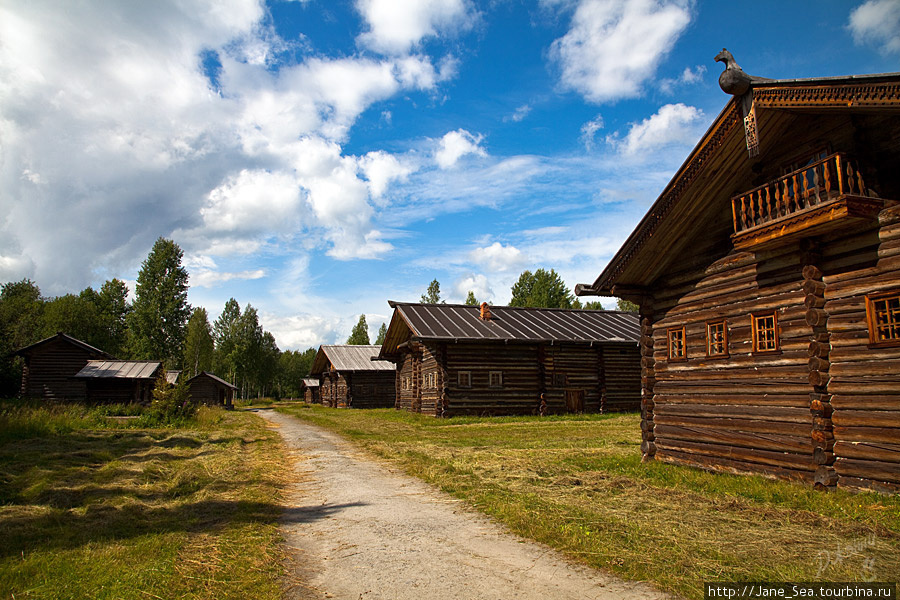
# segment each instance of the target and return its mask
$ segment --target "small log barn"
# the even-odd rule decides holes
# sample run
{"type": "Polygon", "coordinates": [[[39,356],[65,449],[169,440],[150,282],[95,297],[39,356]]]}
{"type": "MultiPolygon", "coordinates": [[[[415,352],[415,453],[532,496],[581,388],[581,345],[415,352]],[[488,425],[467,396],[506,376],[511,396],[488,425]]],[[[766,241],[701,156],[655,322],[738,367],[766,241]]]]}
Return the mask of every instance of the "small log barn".
{"type": "Polygon", "coordinates": [[[24,398],[41,398],[49,400],[84,400],[86,396],[86,389],[84,381],[73,377],[91,360],[100,359],[113,359],[111,355],[64,333],[58,333],[54,336],[50,337],[18,350],[15,354],[24,357],[24,364],[20,394],[24,398]]]}
{"type": "Polygon", "coordinates": [[[745,75],[725,51],[715,59],[727,62],[719,84],[733,96],[646,215],[593,284],[575,286],[577,295],[617,296],[640,304],[642,368],[642,449],[644,458],[730,471],[765,473],[808,481],[819,487],[862,487],[890,492],[900,491],[900,203],[900,73],[817,79],[766,80],[745,75]]]}
{"type": "Polygon", "coordinates": [[[394,365],[384,360],[373,360],[378,356],[381,346],[375,345],[324,345],[319,348],[311,369],[311,375],[319,378],[319,397],[323,405],[334,407],[371,408],[384,408],[393,407],[395,403],[394,380],[394,365]]]}
{"type": "Polygon", "coordinates": [[[237,388],[233,385],[211,373],[204,371],[189,379],[187,383],[191,399],[200,403],[211,406],[219,406],[227,408],[233,408],[233,400],[234,392],[237,388]]]}
{"type": "Polygon", "coordinates": [[[379,357],[396,363],[396,408],[438,416],[469,414],[496,415],[637,410],[640,405],[640,364],[637,314],[621,312],[508,307],[481,305],[420,304],[389,302],[394,311],[379,357]]]}
{"type": "MultiPolygon", "coordinates": [[[[91,360],[73,377],[84,382],[86,389],[86,399],[91,402],[107,403],[134,403],[149,404],[152,400],[152,391],[163,370],[162,363],[158,361],[91,360]]],[[[173,385],[176,381],[181,371],[167,371],[166,380],[173,385]]]]}
{"type": "Polygon", "coordinates": [[[311,404],[320,402],[319,394],[320,390],[320,384],[318,379],[310,378],[306,378],[301,381],[300,390],[305,402],[311,404]]]}

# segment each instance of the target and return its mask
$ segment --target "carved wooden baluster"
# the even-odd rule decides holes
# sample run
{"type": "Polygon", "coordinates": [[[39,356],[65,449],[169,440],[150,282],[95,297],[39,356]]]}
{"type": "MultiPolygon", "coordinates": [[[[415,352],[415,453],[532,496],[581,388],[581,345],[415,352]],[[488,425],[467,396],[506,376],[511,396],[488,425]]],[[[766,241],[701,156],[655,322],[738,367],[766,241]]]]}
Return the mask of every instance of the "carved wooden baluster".
{"type": "Polygon", "coordinates": [[[742,218],[745,228],[749,228],[751,226],[750,223],[746,201],[746,196],[741,196],[741,214],[742,218]]]}
{"type": "Polygon", "coordinates": [[[798,174],[794,173],[791,178],[792,180],[795,203],[797,209],[805,208],[805,205],[801,205],[802,199],[802,195],[798,179],[798,174]]]}
{"type": "Polygon", "coordinates": [[[819,169],[821,165],[816,165],[813,169],[813,187],[815,195],[815,204],[818,205],[821,201],[820,188],[820,184],[819,169]]]}
{"type": "Polygon", "coordinates": [[[784,216],[786,213],[784,202],[780,187],[777,182],[773,183],[775,190],[775,196],[776,204],[778,208],[778,212],[780,216],[784,216]]]}
{"type": "Polygon", "coordinates": [[[857,164],[856,172],[857,176],[858,190],[859,195],[868,196],[869,194],[864,182],[861,170],[859,169],[857,164]]]}
{"type": "Polygon", "coordinates": [[[738,212],[736,199],[732,199],[732,206],[733,218],[734,232],[737,233],[740,231],[740,224],[738,216],[738,212]]]}
{"type": "Polygon", "coordinates": [[[791,214],[793,211],[791,204],[792,204],[792,200],[788,186],[788,179],[786,178],[782,180],[783,188],[783,194],[785,201],[786,210],[787,214],[791,214]]]}
{"type": "Polygon", "coordinates": [[[801,179],[803,183],[803,192],[805,200],[806,207],[810,207],[810,203],[809,199],[810,195],[809,183],[808,170],[804,170],[801,174],[801,179]]]}
{"type": "Polygon", "coordinates": [[[768,215],[770,220],[778,217],[777,212],[773,204],[768,184],[764,189],[765,193],[765,201],[768,215]]]}
{"type": "Polygon", "coordinates": [[[854,176],[854,172],[852,164],[848,159],[846,162],[846,167],[847,193],[852,194],[854,193],[854,183],[855,185],[854,176]]]}
{"type": "Polygon", "coordinates": [[[825,198],[829,199],[832,187],[831,184],[831,175],[830,171],[829,166],[830,159],[825,161],[823,167],[825,186],[825,198]]]}
{"type": "Polygon", "coordinates": [[[841,168],[841,154],[835,155],[836,167],[836,174],[838,182],[838,191],[839,195],[844,195],[844,183],[841,168]]]}

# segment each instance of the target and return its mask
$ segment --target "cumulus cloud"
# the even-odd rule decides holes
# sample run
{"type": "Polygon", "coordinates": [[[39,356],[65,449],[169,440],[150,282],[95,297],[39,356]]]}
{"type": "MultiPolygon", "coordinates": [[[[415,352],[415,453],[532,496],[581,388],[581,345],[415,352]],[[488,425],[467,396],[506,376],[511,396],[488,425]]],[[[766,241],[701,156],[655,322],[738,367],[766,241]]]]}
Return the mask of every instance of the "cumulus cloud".
{"type": "Polygon", "coordinates": [[[703,117],[703,113],[695,107],[680,103],[663,105],[657,113],[639,123],[633,123],[623,139],[612,136],[607,138],[623,155],[636,155],[654,150],[674,143],[693,144],[699,136],[696,127],[703,117]]]}
{"type": "Polygon", "coordinates": [[[366,177],[372,197],[377,200],[381,199],[392,181],[406,181],[411,173],[415,171],[415,167],[406,161],[402,162],[395,156],[383,151],[373,151],[360,158],[359,165],[366,177]]]}
{"type": "Polygon", "coordinates": [[[486,276],[482,274],[476,274],[470,273],[458,279],[453,286],[453,290],[456,296],[463,299],[467,297],[469,291],[472,291],[479,302],[491,302],[494,298],[494,292],[486,276]]]}
{"type": "Polygon", "coordinates": [[[513,270],[518,268],[527,262],[527,259],[519,249],[511,245],[504,245],[499,242],[495,242],[488,247],[477,248],[469,253],[469,260],[473,263],[479,265],[489,271],[498,272],[513,270]]]}
{"type": "Polygon", "coordinates": [[[232,280],[251,280],[263,278],[266,274],[264,270],[260,269],[237,272],[222,272],[206,269],[200,269],[190,273],[190,282],[192,286],[211,288],[232,280]]]}
{"type": "Polygon", "coordinates": [[[900,3],[895,0],[869,0],[851,11],[848,26],[853,36],[855,43],[859,45],[868,44],[878,45],[882,54],[900,54],[900,3]]]}
{"type": "Polygon", "coordinates": [[[504,117],[502,121],[506,122],[510,121],[515,122],[520,122],[526,118],[533,108],[530,105],[526,104],[516,108],[512,114],[504,117]]]}
{"type": "Polygon", "coordinates": [[[669,51],[691,20],[690,3],[686,0],[579,0],[568,32],[551,46],[551,55],[560,67],[562,85],[579,93],[592,102],[606,102],[640,95],[643,84],[653,76],[660,61],[669,51]]]}
{"type": "Polygon", "coordinates": [[[464,156],[471,154],[484,157],[488,155],[480,145],[483,139],[482,135],[474,135],[463,129],[449,132],[441,139],[435,152],[435,160],[441,169],[448,169],[452,167],[464,156]]]}
{"type": "Polygon", "coordinates": [[[357,0],[356,7],[370,29],[357,38],[359,44],[380,53],[400,55],[407,52],[425,38],[446,34],[451,34],[471,27],[475,19],[475,12],[468,0],[357,0]]]}
{"type": "Polygon", "coordinates": [[[661,91],[667,94],[672,94],[677,86],[686,85],[691,85],[700,82],[707,71],[706,65],[698,65],[693,68],[687,66],[678,78],[668,78],[661,80],[659,86],[661,91]]]}

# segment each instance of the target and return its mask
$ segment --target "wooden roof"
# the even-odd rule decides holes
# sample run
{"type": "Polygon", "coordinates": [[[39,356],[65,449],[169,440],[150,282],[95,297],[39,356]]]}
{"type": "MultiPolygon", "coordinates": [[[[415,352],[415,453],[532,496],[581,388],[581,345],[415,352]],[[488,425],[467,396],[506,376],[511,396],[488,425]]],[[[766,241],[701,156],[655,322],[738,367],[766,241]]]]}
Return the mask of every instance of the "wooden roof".
{"type": "Polygon", "coordinates": [[[25,347],[18,349],[15,354],[24,356],[31,353],[34,350],[53,341],[60,340],[82,349],[89,353],[94,354],[112,359],[112,356],[104,351],[94,347],[65,333],[60,332],[55,335],[44,339],[25,347]]]}
{"type": "MultiPolygon", "coordinates": [[[[696,234],[710,221],[728,216],[728,211],[722,211],[732,194],[740,192],[754,176],[753,167],[757,161],[749,158],[746,149],[739,99],[732,97],[645,216],[593,284],[577,284],[575,295],[637,296],[641,286],[650,286],[660,275],[671,271],[673,264],[694,242],[696,234]]],[[[751,84],[756,112],[761,157],[774,145],[783,143],[782,135],[795,114],[868,114],[887,111],[900,112],[900,73],[808,79],[756,80],[751,84]]]]}
{"type": "Polygon", "coordinates": [[[311,369],[310,375],[318,375],[328,370],[332,365],[335,371],[343,372],[364,371],[392,371],[396,368],[392,363],[380,360],[372,360],[378,356],[382,346],[376,345],[322,345],[318,350],[311,369]]]}
{"type": "Polygon", "coordinates": [[[491,320],[481,320],[480,306],[447,304],[389,303],[395,310],[386,334],[381,356],[395,355],[399,346],[411,337],[418,340],[482,342],[583,343],[610,343],[615,342],[636,343],[639,338],[638,316],[628,312],[495,306],[490,306],[491,320]]]}
{"type": "Polygon", "coordinates": [[[238,388],[230,383],[220,378],[212,373],[204,371],[196,375],[187,381],[188,384],[200,378],[207,378],[212,380],[218,384],[235,390],[238,388]]]}
{"type": "Polygon", "coordinates": [[[302,378],[302,383],[305,387],[310,388],[315,388],[320,387],[320,383],[318,379],[312,378],[302,378]]]}
{"type": "Polygon", "coordinates": [[[89,379],[142,379],[149,380],[155,378],[162,365],[161,361],[129,361],[107,360],[89,360],[86,366],[81,369],[74,377],[89,379]]]}

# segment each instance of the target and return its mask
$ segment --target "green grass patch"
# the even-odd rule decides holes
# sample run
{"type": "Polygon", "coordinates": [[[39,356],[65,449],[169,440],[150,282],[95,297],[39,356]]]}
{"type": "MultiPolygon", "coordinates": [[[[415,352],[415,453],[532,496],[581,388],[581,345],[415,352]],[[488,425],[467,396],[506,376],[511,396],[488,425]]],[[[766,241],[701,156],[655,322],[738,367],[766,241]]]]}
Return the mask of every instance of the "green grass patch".
{"type": "Polygon", "coordinates": [[[547,544],[590,566],[606,569],[629,579],[653,581],[660,588],[691,598],[702,598],[704,581],[896,581],[900,568],[900,498],[866,493],[817,492],[809,486],[757,476],[720,474],[655,462],[641,463],[639,416],[634,414],[527,417],[438,419],[394,410],[338,410],[315,406],[296,406],[277,409],[343,434],[379,456],[396,462],[409,472],[470,503],[509,526],[516,533],[547,544]]]}
{"type": "Polygon", "coordinates": [[[195,419],[165,428],[141,427],[141,412],[128,407],[40,406],[2,402],[0,410],[0,598],[186,598],[209,599],[280,598],[284,566],[277,521],[283,512],[279,500],[289,472],[286,454],[277,435],[252,413],[201,408],[195,419]]]}

